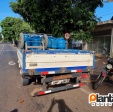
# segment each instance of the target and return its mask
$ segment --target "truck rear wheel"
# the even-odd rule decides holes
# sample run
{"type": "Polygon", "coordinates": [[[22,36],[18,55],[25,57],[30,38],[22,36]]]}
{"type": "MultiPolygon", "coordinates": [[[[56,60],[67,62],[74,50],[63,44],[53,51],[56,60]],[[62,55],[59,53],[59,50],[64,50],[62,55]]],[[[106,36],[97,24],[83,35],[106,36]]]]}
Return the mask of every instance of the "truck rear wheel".
{"type": "Polygon", "coordinates": [[[22,86],[26,86],[29,85],[29,79],[24,77],[21,77],[21,80],[22,86]]]}

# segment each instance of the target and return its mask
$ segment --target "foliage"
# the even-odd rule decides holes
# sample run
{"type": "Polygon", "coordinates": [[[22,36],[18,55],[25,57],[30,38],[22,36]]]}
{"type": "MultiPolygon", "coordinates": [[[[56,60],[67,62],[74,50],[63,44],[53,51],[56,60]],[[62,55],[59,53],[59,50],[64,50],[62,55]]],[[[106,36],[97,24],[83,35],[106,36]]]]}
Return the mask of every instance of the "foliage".
{"type": "Polygon", "coordinates": [[[0,42],[2,39],[2,35],[0,31],[0,42]]]}
{"type": "Polygon", "coordinates": [[[2,33],[4,36],[4,40],[18,40],[18,39],[20,32],[25,31],[23,32],[28,32],[32,31],[29,25],[30,24],[25,23],[22,19],[19,18],[7,17],[1,22],[0,26],[2,27],[2,33]]]}
{"type": "Polygon", "coordinates": [[[24,22],[22,22],[22,26],[20,30],[22,32],[27,32],[25,33],[33,32],[33,31],[28,23],[24,22]]]}
{"type": "Polygon", "coordinates": [[[97,25],[98,18],[96,18],[95,14],[95,10],[98,6],[102,6],[102,0],[18,0],[15,2],[11,2],[10,5],[12,9],[15,13],[19,13],[24,19],[27,22],[34,28],[36,32],[51,33],[54,35],[52,36],[63,36],[65,32],[69,32],[69,33],[73,34],[73,38],[87,40],[85,41],[90,41],[91,39],[91,32],[95,27],[96,23],[97,25]]]}

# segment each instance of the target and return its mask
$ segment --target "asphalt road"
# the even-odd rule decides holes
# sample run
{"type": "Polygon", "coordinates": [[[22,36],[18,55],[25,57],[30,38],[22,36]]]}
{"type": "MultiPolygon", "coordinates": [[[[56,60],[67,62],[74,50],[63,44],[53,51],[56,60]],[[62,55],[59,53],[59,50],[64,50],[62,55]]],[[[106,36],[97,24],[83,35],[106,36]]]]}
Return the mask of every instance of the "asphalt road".
{"type": "Polygon", "coordinates": [[[103,106],[105,107],[98,106],[100,107],[95,107],[91,106],[88,102],[88,97],[90,93],[97,93],[104,94],[113,93],[113,87],[112,85],[108,83],[104,83],[101,87],[94,91],[92,88],[92,84],[90,82],[86,85],[81,88],[74,89],[72,90],[64,91],[52,94],[50,94],[38,97],[33,97],[29,94],[38,86],[33,84],[33,83],[28,86],[23,87],[22,85],[21,87],[21,78],[19,74],[19,70],[17,64],[16,48],[9,44],[0,44],[0,112],[112,112],[113,110],[113,105],[112,107],[106,106],[108,107],[103,106]],[[9,65],[10,63],[8,62],[13,62],[13,65],[9,65]]]}

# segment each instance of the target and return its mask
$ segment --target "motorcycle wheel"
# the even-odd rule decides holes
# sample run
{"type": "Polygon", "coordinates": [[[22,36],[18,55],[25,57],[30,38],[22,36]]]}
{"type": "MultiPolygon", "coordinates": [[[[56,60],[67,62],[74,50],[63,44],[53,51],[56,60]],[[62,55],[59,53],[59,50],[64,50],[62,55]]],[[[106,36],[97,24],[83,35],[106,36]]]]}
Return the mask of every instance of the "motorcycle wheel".
{"type": "Polygon", "coordinates": [[[96,90],[102,82],[104,79],[104,78],[101,74],[98,79],[96,81],[93,87],[94,90],[96,90]]]}

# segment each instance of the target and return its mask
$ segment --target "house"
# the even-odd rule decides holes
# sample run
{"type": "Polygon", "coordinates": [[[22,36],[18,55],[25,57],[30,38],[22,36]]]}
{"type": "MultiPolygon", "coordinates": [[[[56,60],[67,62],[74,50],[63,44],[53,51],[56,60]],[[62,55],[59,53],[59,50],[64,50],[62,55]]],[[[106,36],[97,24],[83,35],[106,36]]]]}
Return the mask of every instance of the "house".
{"type": "Polygon", "coordinates": [[[97,53],[95,54],[101,55],[103,51],[104,46],[105,47],[108,49],[108,53],[109,52],[111,57],[113,57],[113,18],[112,16],[111,20],[106,21],[102,22],[99,22],[96,27],[94,31],[92,32],[93,40],[92,42],[85,44],[84,49],[87,50],[95,51],[97,53]]]}

